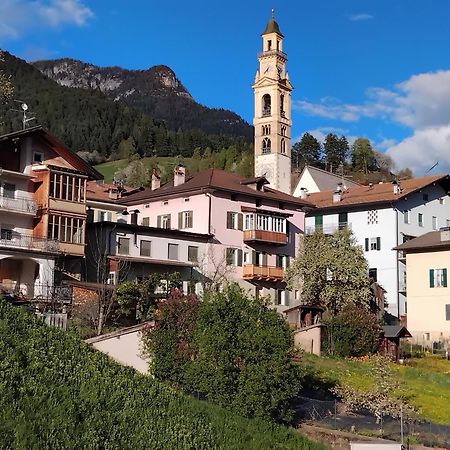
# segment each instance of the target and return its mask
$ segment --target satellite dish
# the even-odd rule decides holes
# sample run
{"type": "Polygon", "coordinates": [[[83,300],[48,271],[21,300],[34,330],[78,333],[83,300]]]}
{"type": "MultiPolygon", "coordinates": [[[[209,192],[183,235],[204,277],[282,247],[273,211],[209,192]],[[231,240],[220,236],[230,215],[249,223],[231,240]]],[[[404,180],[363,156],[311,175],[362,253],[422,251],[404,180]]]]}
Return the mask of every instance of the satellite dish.
{"type": "Polygon", "coordinates": [[[26,103],[22,103],[21,106],[21,107],[23,111],[27,111],[28,109],[28,105],[26,103]]]}

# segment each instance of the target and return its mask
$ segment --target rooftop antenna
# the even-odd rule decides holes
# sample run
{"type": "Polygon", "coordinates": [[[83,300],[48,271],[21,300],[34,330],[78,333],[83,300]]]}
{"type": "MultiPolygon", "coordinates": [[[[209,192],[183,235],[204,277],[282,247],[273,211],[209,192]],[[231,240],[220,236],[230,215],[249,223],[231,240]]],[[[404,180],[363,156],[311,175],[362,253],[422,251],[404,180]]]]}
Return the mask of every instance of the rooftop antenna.
{"type": "Polygon", "coordinates": [[[29,109],[28,105],[24,102],[20,100],[14,100],[14,102],[20,103],[20,110],[16,109],[10,109],[13,111],[17,112],[22,113],[22,128],[24,131],[27,127],[28,122],[33,121],[31,120],[36,120],[36,117],[27,117],[27,113],[30,114],[31,112],[27,110],[29,109]]]}
{"type": "Polygon", "coordinates": [[[427,170],[426,174],[427,174],[433,170],[434,168],[438,166],[439,162],[438,160],[434,165],[427,170]]]}

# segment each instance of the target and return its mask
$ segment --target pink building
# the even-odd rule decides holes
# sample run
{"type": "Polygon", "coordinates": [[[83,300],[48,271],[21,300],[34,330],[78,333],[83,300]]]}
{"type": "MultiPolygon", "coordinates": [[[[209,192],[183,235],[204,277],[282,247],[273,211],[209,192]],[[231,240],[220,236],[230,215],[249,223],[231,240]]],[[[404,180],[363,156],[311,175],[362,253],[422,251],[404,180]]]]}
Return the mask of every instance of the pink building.
{"type": "MultiPolygon", "coordinates": [[[[197,269],[209,286],[220,285],[227,281],[237,281],[252,295],[269,296],[280,312],[297,303],[296,293],[289,292],[284,281],[284,273],[299,246],[299,239],[304,230],[304,216],[303,207],[310,206],[308,202],[270,188],[267,178],[261,177],[246,179],[219,169],[211,169],[188,176],[182,166],[175,168],[173,181],[160,187],[157,175],[153,173],[152,188],[125,197],[120,201],[131,211],[140,211],[134,218],[138,225],[161,228],[182,230],[186,232],[213,236],[199,259],[197,269]]],[[[160,255],[162,260],[167,255],[160,255]]]]}

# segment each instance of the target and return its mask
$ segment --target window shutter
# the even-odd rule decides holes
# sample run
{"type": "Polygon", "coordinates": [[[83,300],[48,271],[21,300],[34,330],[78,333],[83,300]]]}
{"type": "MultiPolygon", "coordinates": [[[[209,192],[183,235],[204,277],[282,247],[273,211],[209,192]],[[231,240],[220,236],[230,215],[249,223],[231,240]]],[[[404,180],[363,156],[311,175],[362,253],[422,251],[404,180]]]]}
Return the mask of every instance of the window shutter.
{"type": "Polygon", "coordinates": [[[256,251],[252,250],[252,262],[251,260],[252,265],[256,265],[256,251]]]}
{"type": "Polygon", "coordinates": [[[167,223],[167,227],[165,228],[170,229],[171,229],[171,215],[168,215],[167,223]]]}
{"type": "Polygon", "coordinates": [[[180,212],[178,214],[178,228],[181,229],[183,228],[183,214],[184,213],[180,212]]]}
{"type": "Polygon", "coordinates": [[[193,226],[193,211],[190,211],[189,214],[189,228],[192,228],[193,226]]]}
{"type": "Polygon", "coordinates": [[[157,227],[160,228],[161,228],[161,216],[157,216],[157,227]]]}
{"type": "Polygon", "coordinates": [[[238,229],[242,231],[243,229],[243,215],[244,214],[240,213],[238,215],[238,229]]]}
{"type": "Polygon", "coordinates": [[[381,249],[381,238],[379,237],[377,237],[377,250],[380,251],[381,249]]]}
{"type": "Polygon", "coordinates": [[[367,238],[365,238],[365,250],[366,252],[369,251],[369,239],[367,238]]]}
{"type": "Polygon", "coordinates": [[[263,267],[267,267],[268,260],[268,256],[265,252],[262,256],[262,265],[263,267]]]}
{"type": "Polygon", "coordinates": [[[230,248],[227,248],[226,251],[226,264],[229,265],[233,265],[233,257],[234,249],[230,248]]]}
{"type": "Polygon", "coordinates": [[[430,269],[429,272],[429,280],[430,288],[434,288],[434,269],[430,269]]]}
{"type": "Polygon", "coordinates": [[[442,269],[442,285],[443,287],[447,287],[447,268],[443,268],[445,269],[442,269]]]}
{"type": "Polygon", "coordinates": [[[445,305],[446,309],[446,320],[449,321],[450,321],[450,304],[447,304],[445,305]]]}
{"type": "Polygon", "coordinates": [[[238,249],[237,254],[238,255],[237,258],[237,266],[242,266],[243,253],[242,249],[238,249]]]}

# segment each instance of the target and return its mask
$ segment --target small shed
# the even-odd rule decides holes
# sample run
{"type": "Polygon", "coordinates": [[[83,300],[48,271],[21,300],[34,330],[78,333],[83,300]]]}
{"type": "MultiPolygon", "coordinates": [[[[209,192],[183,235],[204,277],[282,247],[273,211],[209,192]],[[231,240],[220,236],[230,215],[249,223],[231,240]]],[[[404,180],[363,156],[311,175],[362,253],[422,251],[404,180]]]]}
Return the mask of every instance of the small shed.
{"type": "Polygon", "coordinates": [[[400,325],[384,325],[380,331],[379,342],[379,352],[386,356],[391,358],[396,361],[400,360],[399,359],[400,353],[400,339],[413,337],[412,336],[409,331],[404,326],[400,325]]]}
{"type": "Polygon", "coordinates": [[[302,305],[297,305],[285,310],[284,313],[289,324],[297,329],[319,324],[322,322],[322,317],[324,310],[323,308],[318,306],[305,304],[300,304],[302,305]]]}

